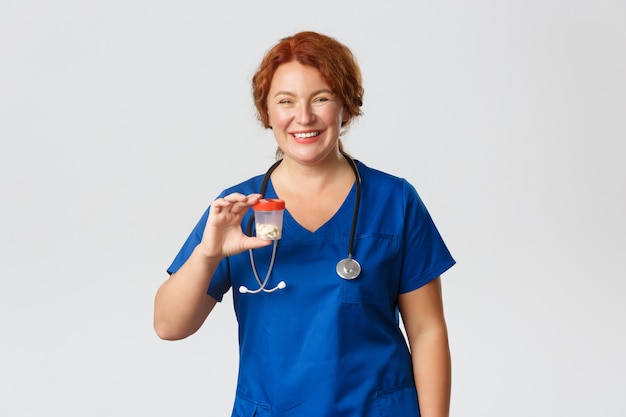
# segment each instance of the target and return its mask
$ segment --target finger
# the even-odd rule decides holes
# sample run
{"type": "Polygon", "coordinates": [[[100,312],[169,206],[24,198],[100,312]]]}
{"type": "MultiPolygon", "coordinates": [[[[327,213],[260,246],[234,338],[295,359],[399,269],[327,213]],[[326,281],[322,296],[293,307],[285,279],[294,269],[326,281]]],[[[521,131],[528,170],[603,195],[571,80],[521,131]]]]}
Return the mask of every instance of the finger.
{"type": "Polygon", "coordinates": [[[233,193],[224,197],[224,200],[232,203],[239,202],[244,202],[246,201],[248,197],[240,193],[233,193]]]}
{"type": "Polygon", "coordinates": [[[237,202],[233,203],[231,209],[230,208],[231,213],[236,214],[242,214],[246,212],[249,208],[250,207],[250,203],[246,201],[244,202],[237,202]]]}
{"type": "Polygon", "coordinates": [[[216,213],[221,213],[225,208],[230,206],[230,203],[226,201],[222,198],[221,198],[214,200],[211,204],[211,210],[216,213]]]}
{"type": "Polygon", "coordinates": [[[247,197],[248,202],[250,202],[250,204],[254,204],[260,200],[263,197],[262,194],[256,193],[252,193],[254,194],[249,194],[247,197]]]}
{"type": "Polygon", "coordinates": [[[241,214],[246,212],[249,208],[251,206],[257,203],[262,197],[262,195],[257,193],[249,194],[247,197],[237,193],[234,193],[224,198],[228,201],[233,203],[230,211],[234,214],[241,214]]]}

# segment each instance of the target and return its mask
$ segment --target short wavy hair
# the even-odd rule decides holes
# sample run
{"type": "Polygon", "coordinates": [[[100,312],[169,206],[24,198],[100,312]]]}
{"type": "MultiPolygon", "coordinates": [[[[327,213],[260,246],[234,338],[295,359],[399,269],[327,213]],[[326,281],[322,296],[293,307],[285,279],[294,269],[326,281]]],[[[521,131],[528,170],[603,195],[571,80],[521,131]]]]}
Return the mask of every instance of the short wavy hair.
{"type": "Polygon", "coordinates": [[[279,66],[294,61],[317,69],[333,91],[341,101],[344,111],[347,116],[346,121],[342,123],[342,133],[345,133],[355,118],[362,115],[362,110],[364,90],[362,86],[362,78],[360,69],[355,57],[348,47],[331,37],[313,31],[304,31],[282,39],[266,53],[252,79],[252,91],[258,119],[265,128],[270,128],[267,99],[274,74],[279,66]]]}

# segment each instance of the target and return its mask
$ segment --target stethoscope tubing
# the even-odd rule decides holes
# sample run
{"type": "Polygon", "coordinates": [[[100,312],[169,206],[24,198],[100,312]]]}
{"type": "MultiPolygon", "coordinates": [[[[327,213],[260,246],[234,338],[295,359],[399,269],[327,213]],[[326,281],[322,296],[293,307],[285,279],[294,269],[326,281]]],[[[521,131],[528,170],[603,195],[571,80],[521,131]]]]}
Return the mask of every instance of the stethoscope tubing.
{"type": "Polygon", "coordinates": [[[271,274],[276,256],[276,252],[278,240],[274,240],[273,245],[271,260],[264,280],[262,281],[260,280],[255,263],[252,249],[249,249],[250,259],[253,272],[254,272],[255,278],[259,286],[259,288],[255,290],[251,290],[244,286],[243,285],[239,287],[239,292],[243,294],[244,293],[249,293],[254,294],[258,293],[262,291],[268,293],[274,292],[274,291],[287,287],[284,281],[279,282],[277,286],[271,289],[265,288],[271,274]]]}
{"type": "Polygon", "coordinates": [[[356,197],[351,228],[349,244],[348,251],[348,258],[352,260],[356,229],[360,205],[361,193],[361,188],[362,180],[358,168],[357,163],[355,160],[344,153],[344,155],[350,163],[353,170],[355,176],[356,186],[356,197]]]}
{"type": "MultiPolygon", "coordinates": [[[[347,280],[351,280],[359,276],[361,270],[361,266],[353,257],[353,253],[359,209],[360,209],[362,180],[358,168],[357,161],[342,151],[342,155],[347,159],[355,175],[356,195],[352,221],[348,249],[348,257],[339,261],[336,267],[337,274],[342,278],[347,280]]],[[[250,254],[251,264],[259,288],[255,290],[251,290],[244,286],[240,286],[239,292],[255,294],[261,292],[270,293],[286,287],[285,281],[281,281],[276,287],[269,289],[265,288],[273,268],[278,244],[278,240],[275,240],[273,245],[272,256],[268,270],[264,280],[261,281],[256,268],[252,249],[249,250],[250,254]]],[[[267,184],[273,171],[281,164],[282,158],[273,164],[264,175],[260,189],[260,193],[263,197],[267,188],[267,184]]],[[[252,227],[255,219],[253,212],[247,221],[246,234],[252,237],[252,227]]]]}

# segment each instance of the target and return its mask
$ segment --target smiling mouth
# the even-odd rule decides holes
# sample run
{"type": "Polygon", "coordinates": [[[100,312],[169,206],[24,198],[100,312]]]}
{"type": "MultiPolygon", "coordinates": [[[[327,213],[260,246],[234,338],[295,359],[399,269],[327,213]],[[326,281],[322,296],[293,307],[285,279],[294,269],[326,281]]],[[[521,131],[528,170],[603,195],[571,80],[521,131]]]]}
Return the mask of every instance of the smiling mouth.
{"type": "Polygon", "coordinates": [[[310,138],[318,136],[321,133],[318,131],[314,132],[300,133],[294,133],[293,136],[297,138],[310,138]]]}

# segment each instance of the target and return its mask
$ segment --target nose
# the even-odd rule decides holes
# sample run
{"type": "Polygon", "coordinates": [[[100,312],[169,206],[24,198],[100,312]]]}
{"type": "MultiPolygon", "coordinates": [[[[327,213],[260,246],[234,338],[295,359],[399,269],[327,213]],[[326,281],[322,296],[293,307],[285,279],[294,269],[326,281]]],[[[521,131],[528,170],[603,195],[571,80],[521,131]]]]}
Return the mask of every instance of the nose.
{"type": "Polygon", "coordinates": [[[299,124],[303,125],[307,125],[312,122],[314,118],[314,114],[311,107],[309,103],[303,103],[298,106],[297,110],[296,119],[299,124]]]}

